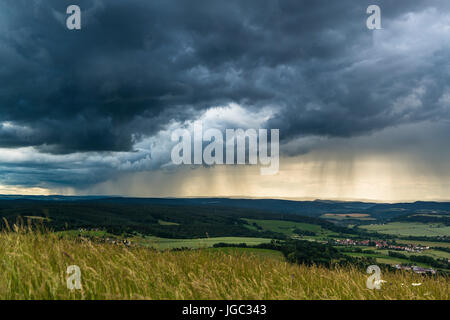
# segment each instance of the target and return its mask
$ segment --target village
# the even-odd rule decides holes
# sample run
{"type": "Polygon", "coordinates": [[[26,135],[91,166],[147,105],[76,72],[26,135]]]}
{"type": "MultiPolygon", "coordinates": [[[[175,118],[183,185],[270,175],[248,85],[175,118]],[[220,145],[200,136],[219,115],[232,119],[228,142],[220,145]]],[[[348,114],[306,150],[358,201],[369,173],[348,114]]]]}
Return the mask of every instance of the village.
{"type": "Polygon", "coordinates": [[[334,239],[335,245],[350,246],[366,246],[375,247],[378,249],[388,249],[400,251],[415,252],[422,252],[431,248],[428,246],[417,245],[409,244],[397,244],[382,240],[364,240],[342,239],[334,239]]]}
{"type": "Polygon", "coordinates": [[[79,228],[78,231],[79,232],[78,237],[81,238],[89,239],[100,243],[105,243],[113,245],[120,245],[128,247],[135,247],[136,245],[137,244],[130,242],[132,241],[128,238],[123,238],[111,236],[99,235],[94,234],[99,232],[100,234],[101,230],[97,228],[88,229],[84,228],[79,228]]]}
{"type": "Polygon", "coordinates": [[[406,266],[398,264],[397,263],[394,267],[399,270],[403,270],[412,271],[415,273],[422,274],[436,274],[436,272],[434,269],[430,268],[425,268],[417,266],[406,266]]]}
{"type": "MultiPolygon", "coordinates": [[[[413,252],[420,253],[431,248],[428,246],[417,245],[407,244],[401,244],[401,245],[394,243],[382,240],[364,240],[342,239],[334,239],[335,242],[334,245],[347,246],[362,246],[375,247],[378,249],[388,249],[396,251],[402,251],[413,252]]],[[[418,274],[430,274],[434,275],[437,272],[432,268],[426,268],[414,265],[397,264],[392,266],[398,270],[402,270],[411,271],[418,274]]]]}

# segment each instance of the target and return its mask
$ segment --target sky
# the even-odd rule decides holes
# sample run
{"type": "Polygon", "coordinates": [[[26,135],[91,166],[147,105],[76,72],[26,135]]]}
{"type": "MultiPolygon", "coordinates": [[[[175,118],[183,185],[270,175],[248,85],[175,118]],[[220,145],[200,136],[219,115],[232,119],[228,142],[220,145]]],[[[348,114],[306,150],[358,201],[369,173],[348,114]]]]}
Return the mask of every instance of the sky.
{"type": "Polygon", "coordinates": [[[0,5],[0,194],[117,195],[147,197],[194,197],[201,196],[321,199],[362,199],[383,201],[450,200],[450,150],[450,4],[449,0],[244,0],[149,0],[2,0],[0,5]],[[174,165],[171,160],[172,132],[180,128],[189,128],[201,120],[205,128],[230,129],[280,129],[280,168],[276,175],[262,176],[258,167],[249,165],[174,165]],[[68,30],[66,8],[74,3],[81,8],[82,30],[68,30]],[[366,25],[368,5],[380,6],[382,30],[369,30],[366,25]]]}

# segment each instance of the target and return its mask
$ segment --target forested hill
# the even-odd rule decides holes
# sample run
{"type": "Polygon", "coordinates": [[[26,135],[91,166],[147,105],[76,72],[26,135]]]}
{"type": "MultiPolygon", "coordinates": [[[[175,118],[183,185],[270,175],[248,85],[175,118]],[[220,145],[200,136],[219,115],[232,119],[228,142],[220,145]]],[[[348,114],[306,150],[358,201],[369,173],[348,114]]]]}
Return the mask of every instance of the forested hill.
{"type": "Polygon", "coordinates": [[[62,230],[84,228],[91,229],[95,228],[104,229],[115,234],[138,232],[138,233],[169,238],[188,238],[209,236],[213,237],[230,236],[251,237],[284,238],[283,234],[268,231],[264,232],[253,230],[248,225],[247,219],[287,220],[302,223],[318,225],[325,229],[337,232],[352,232],[348,229],[319,218],[259,210],[233,207],[225,207],[214,205],[195,205],[191,204],[177,205],[158,204],[140,199],[98,199],[86,201],[52,201],[21,199],[14,200],[0,200],[0,218],[4,218],[10,223],[14,223],[20,218],[42,223],[55,230],[62,230]]]}
{"type": "Polygon", "coordinates": [[[0,195],[0,201],[4,200],[25,201],[50,201],[73,202],[96,202],[122,204],[137,204],[183,206],[210,206],[237,208],[261,210],[282,213],[292,213],[307,216],[319,216],[325,213],[346,213],[356,211],[364,211],[374,206],[375,203],[326,201],[322,200],[308,201],[298,201],[271,199],[243,199],[221,198],[129,198],[125,197],[89,196],[19,196],[0,195]]]}
{"type": "Polygon", "coordinates": [[[392,218],[413,213],[450,213],[450,202],[428,202],[420,201],[409,203],[378,203],[351,201],[352,202],[340,201],[330,201],[326,200],[304,201],[281,200],[275,199],[243,199],[221,198],[134,198],[103,196],[77,196],[73,197],[59,196],[18,196],[0,195],[0,201],[3,206],[7,206],[7,200],[15,202],[42,201],[79,202],[99,202],[104,203],[129,205],[133,204],[146,205],[194,206],[221,207],[249,209],[281,213],[290,213],[305,216],[317,217],[327,213],[345,214],[348,213],[366,213],[376,218],[392,218]]]}

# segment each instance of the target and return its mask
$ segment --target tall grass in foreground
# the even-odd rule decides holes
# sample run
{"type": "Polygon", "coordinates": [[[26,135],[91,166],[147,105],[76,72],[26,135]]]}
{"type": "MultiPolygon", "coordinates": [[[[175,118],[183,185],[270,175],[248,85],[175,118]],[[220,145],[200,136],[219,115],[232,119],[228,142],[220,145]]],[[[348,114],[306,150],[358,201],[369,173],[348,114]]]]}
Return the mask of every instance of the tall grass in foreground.
{"type": "Polygon", "coordinates": [[[382,278],[387,281],[381,290],[368,290],[365,285],[368,275],[352,267],[332,270],[320,267],[310,267],[294,265],[274,259],[239,253],[232,254],[211,250],[197,250],[177,252],[161,252],[144,248],[131,248],[71,239],[60,239],[54,233],[47,233],[19,231],[16,227],[16,232],[0,232],[0,299],[449,299],[449,279],[442,277],[424,277],[409,273],[383,273],[382,278]],[[82,272],[82,290],[69,291],[66,286],[66,270],[69,265],[78,265],[82,272]],[[412,287],[411,283],[421,282],[422,286],[412,287]]]}

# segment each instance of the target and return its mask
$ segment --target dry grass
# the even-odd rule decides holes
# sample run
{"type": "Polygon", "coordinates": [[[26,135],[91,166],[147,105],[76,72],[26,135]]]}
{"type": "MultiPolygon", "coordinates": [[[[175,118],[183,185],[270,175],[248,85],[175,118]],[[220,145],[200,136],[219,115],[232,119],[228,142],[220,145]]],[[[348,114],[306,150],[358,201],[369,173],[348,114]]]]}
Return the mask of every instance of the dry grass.
{"type": "Polygon", "coordinates": [[[387,281],[381,290],[368,290],[365,284],[368,275],[353,268],[331,270],[319,267],[297,266],[274,259],[257,257],[249,254],[232,254],[211,250],[201,250],[177,252],[159,252],[144,248],[132,248],[67,239],[60,239],[53,233],[16,231],[0,233],[0,299],[444,299],[449,300],[449,278],[427,278],[409,273],[386,273],[381,276],[387,281]],[[82,272],[82,290],[68,290],[66,286],[66,270],[69,265],[78,265],[82,272]],[[422,282],[422,286],[414,287],[410,285],[416,282],[422,282]]]}

